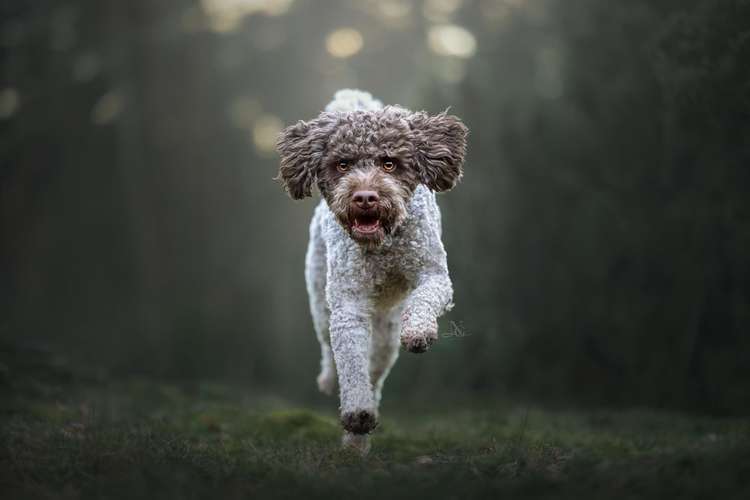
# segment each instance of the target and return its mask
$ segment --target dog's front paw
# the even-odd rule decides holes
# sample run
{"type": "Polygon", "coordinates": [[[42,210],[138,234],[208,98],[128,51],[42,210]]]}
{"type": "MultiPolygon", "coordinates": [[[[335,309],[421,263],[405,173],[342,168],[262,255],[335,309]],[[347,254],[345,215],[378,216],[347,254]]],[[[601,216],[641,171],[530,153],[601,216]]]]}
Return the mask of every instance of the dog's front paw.
{"type": "Polygon", "coordinates": [[[344,429],[353,434],[368,434],[377,427],[378,423],[377,416],[375,412],[371,410],[356,410],[354,411],[341,413],[341,422],[344,429]]]}
{"type": "Polygon", "coordinates": [[[417,322],[413,320],[420,319],[406,311],[402,317],[403,325],[401,336],[401,345],[410,352],[415,353],[422,353],[428,350],[431,345],[438,339],[438,330],[437,321],[432,318],[425,321],[417,322]]]}
{"type": "Polygon", "coordinates": [[[402,336],[401,341],[402,346],[408,351],[414,353],[422,353],[427,351],[437,338],[436,336],[428,336],[420,335],[418,336],[410,336],[408,337],[402,336]]]}

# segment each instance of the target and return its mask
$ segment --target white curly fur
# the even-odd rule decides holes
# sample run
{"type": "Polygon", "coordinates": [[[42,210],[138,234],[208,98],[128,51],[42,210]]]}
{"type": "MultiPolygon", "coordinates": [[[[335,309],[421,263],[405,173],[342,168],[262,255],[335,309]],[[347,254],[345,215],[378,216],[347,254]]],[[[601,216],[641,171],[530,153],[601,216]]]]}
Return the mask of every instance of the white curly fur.
{"type": "Polygon", "coordinates": [[[382,102],[374,98],[370,93],[353,89],[341,89],[335,93],[333,100],[326,106],[325,111],[340,111],[344,112],[358,110],[371,111],[383,108],[382,102]]]}
{"type": "MultiPolygon", "coordinates": [[[[420,184],[409,201],[407,217],[397,230],[376,248],[368,248],[355,242],[341,226],[324,200],[317,206],[310,227],[310,239],[306,257],[306,281],[314,327],[321,346],[321,370],[318,380],[320,391],[333,394],[338,377],[341,415],[365,412],[377,418],[383,384],[398,355],[400,342],[422,341],[427,345],[437,338],[437,318],[452,305],[452,285],[449,277],[445,250],[441,241],[441,218],[434,192],[420,184]]],[[[339,92],[328,108],[340,111],[359,109],[376,109],[382,105],[366,93],[348,90],[339,92]]],[[[369,446],[365,437],[347,434],[343,442],[365,451],[369,446]]]]}

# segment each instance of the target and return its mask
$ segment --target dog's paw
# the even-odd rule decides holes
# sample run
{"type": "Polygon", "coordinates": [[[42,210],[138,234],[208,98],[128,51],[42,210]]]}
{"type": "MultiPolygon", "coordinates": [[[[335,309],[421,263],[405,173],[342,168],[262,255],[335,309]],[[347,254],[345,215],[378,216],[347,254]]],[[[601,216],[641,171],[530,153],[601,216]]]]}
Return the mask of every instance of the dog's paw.
{"type": "Polygon", "coordinates": [[[414,353],[422,353],[428,350],[431,345],[438,339],[438,327],[436,319],[407,309],[402,315],[401,345],[408,351],[414,353]]]}
{"type": "Polygon", "coordinates": [[[414,353],[422,353],[428,350],[431,345],[438,339],[437,328],[436,323],[433,328],[432,326],[424,330],[415,330],[404,328],[401,334],[401,345],[408,351],[414,353]]]}
{"type": "Polygon", "coordinates": [[[378,424],[376,413],[371,410],[356,410],[354,411],[341,413],[341,422],[344,429],[350,433],[359,435],[364,434],[368,434],[376,428],[378,424]]]}
{"type": "Polygon", "coordinates": [[[412,336],[401,336],[401,345],[408,351],[414,353],[425,353],[429,348],[437,339],[437,335],[432,336],[418,335],[412,336]]]}
{"type": "Polygon", "coordinates": [[[319,374],[317,378],[317,382],[318,388],[320,392],[329,396],[333,396],[335,393],[337,381],[336,380],[336,373],[331,370],[324,370],[319,374]]]}

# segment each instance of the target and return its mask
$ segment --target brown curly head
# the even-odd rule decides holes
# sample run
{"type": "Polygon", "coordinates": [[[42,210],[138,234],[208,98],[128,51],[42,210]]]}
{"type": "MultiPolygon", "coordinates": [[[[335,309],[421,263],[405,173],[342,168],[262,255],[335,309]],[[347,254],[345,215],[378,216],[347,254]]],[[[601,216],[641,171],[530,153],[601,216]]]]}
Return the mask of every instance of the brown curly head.
{"type": "Polygon", "coordinates": [[[448,191],[460,180],[466,149],[467,128],[457,117],[443,113],[431,116],[424,112],[411,112],[396,105],[373,111],[325,112],[310,122],[301,121],[285,129],[280,135],[277,146],[281,159],[278,178],[293,199],[311,196],[313,183],[317,187],[342,226],[357,242],[376,246],[389,234],[396,230],[407,215],[408,203],[416,187],[421,183],[435,191],[448,191]]]}

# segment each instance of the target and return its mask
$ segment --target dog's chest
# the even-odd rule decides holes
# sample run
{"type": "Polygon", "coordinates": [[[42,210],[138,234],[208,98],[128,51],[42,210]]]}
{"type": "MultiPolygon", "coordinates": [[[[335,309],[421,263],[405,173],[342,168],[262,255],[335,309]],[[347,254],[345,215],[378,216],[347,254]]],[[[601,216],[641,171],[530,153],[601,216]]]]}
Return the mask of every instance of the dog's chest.
{"type": "Polygon", "coordinates": [[[387,275],[384,280],[374,285],[373,290],[373,301],[376,307],[383,309],[389,309],[401,302],[411,288],[408,282],[404,276],[399,274],[387,275]]]}
{"type": "Polygon", "coordinates": [[[375,253],[369,253],[365,255],[365,265],[372,287],[373,301],[378,308],[391,308],[403,300],[409,291],[413,289],[415,285],[419,256],[408,249],[397,245],[375,253]]]}

